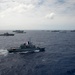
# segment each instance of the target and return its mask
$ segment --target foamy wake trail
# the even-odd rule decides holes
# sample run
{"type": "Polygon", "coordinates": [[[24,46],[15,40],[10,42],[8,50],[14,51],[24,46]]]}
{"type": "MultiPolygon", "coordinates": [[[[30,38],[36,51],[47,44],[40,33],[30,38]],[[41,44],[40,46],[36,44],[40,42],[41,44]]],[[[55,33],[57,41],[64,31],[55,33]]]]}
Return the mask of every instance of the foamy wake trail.
{"type": "Polygon", "coordinates": [[[3,49],[0,49],[0,56],[7,56],[8,55],[8,51],[3,49]]]}

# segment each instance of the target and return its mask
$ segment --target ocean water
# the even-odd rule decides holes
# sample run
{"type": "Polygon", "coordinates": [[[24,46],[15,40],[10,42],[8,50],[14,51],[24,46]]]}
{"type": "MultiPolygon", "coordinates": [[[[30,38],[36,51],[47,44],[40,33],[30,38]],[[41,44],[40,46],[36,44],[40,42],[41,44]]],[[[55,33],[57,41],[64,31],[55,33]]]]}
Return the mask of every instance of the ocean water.
{"type": "MultiPolygon", "coordinates": [[[[69,32],[71,31],[63,32],[55,32],[40,30],[41,31],[37,31],[33,30],[35,31],[25,31],[28,33],[24,34],[16,34],[15,32],[15,36],[0,36],[0,75],[75,75],[75,32],[69,32]],[[31,40],[32,43],[37,46],[44,47],[45,47],[45,52],[34,53],[30,54],[20,54],[8,53],[7,49],[11,48],[12,47],[16,47],[21,46],[19,45],[29,40],[31,40]]],[[[0,33],[8,32],[13,33],[12,31],[0,31],[0,33]]]]}

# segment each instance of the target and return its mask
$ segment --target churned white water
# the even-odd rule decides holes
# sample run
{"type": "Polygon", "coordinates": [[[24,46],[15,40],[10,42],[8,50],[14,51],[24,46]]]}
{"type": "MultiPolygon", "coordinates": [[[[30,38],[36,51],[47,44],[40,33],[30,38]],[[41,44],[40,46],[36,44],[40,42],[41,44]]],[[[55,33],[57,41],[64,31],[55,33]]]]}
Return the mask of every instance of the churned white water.
{"type": "Polygon", "coordinates": [[[8,51],[3,49],[0,49],[0,56],[7,56],[8,55],[8,51]]]}

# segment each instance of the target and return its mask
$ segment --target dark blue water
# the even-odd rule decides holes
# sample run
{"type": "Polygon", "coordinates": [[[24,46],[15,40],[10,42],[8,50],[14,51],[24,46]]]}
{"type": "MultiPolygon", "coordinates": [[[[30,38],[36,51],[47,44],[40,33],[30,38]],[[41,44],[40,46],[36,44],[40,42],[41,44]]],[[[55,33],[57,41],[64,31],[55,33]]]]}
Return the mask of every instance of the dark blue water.
{"type": "MultiPolygon", "coordinates": [[[[75,32],[71,32],[67,31],[66,33],[53,32],[45,31],[25,31],[28,33],[24,34],[15,34],[15,36],[0,36],[0,75],[75,75],[75,32]],[[21,44],[29,40],[30,40],[37,46],[44,47],[45,47],[45,50],[47,51],[43,52],[30,54],[17,54],[19,53],[15,54],[9,54],[7,51],[8,48],[13,47],[17,47],[21,44]]],[[[0,31],[0,33],[5,32],[7,31],[0,31]]],[[[11,33],[12,33],[12,31],[8,31],[11,33]]]]}

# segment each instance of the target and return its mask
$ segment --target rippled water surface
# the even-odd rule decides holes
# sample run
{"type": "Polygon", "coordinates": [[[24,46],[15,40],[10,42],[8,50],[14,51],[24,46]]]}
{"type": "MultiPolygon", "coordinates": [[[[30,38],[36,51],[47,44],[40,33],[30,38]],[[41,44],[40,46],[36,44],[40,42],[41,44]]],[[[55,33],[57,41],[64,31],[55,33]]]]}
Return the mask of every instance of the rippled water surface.
{"type": "MultiPolygon", "coordinates": [[[[15,32],[15,36],[0,36],[0,75],[75,75],[75,32],[71,32],[67,31],[66,33],[61,32],[57,32],[43,31],[26,31],[26,34],[16,34],[15,32]],[[30,54],[19,54],[17,53],[18,54],[11,53],[13,54],[8,53],[7,49],[9,49],[11,47],[16,47],[21,46],[19,45],[29,40],[31,40],[36,46],[45,47],[45,52],[36,53],[30,54]]],[[[0,33],[8,32],[13,33],[12,31],[0,31],[0,33]]]]}

